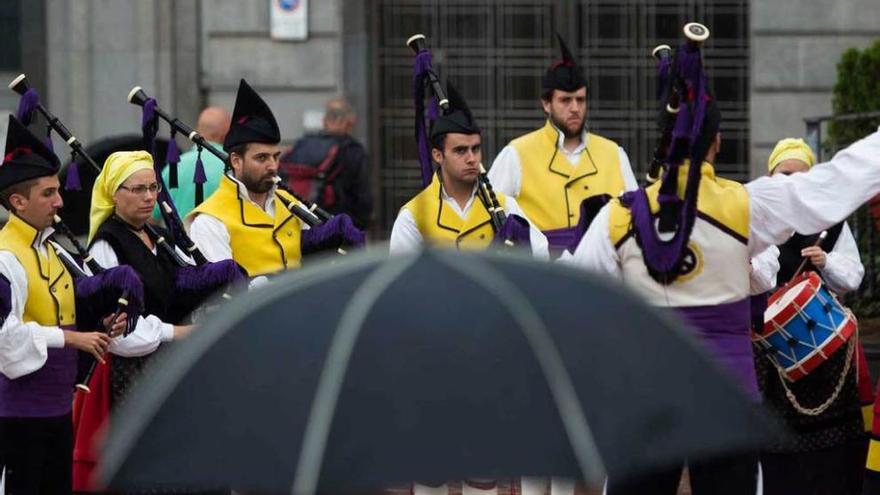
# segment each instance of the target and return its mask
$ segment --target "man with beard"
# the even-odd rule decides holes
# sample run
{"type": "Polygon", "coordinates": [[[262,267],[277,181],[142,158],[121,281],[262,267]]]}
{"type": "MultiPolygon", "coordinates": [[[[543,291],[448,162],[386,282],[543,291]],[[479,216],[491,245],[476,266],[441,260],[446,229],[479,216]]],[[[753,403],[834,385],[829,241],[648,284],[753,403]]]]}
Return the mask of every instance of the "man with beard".
{"type": "Polygon", "coordinates": [[[285,191],[277,189],[276,179],[281,151],[279,144],[281,140],[280,131],[273,114],[261,97],[242,79],[238,90],[230,128],[224,141],[224,148],[229,154],[229,167],[215,192],[188,215],[191,237],[210,262],[233,259],[246,270],[251,277],[270,274],[300,266],[302,255],[345,243],[356,245],[363,243],[363,234],[354,228],[350,218],[343,214],[306,233],[306,225],[288,209],[285,204],[297,204],[297,200],[285,191]]]}
{"type": "Polygon", "coordinates": [[[489,173],[489,177],[496,190],[516,199],[525,213],[548,238],[552,254],[558,254],[569,247],[573,250],[598,208],[609,199],[637,186],[627,155],[621,147],[611,140],[586,131],[587,95],[587,82],[576,65],[573,57],[561,37],[559,37],[562,59],[553,62],[543,77],[541,101],[547,120],[542,128],[515,139],[498,154],[489,173]]]}

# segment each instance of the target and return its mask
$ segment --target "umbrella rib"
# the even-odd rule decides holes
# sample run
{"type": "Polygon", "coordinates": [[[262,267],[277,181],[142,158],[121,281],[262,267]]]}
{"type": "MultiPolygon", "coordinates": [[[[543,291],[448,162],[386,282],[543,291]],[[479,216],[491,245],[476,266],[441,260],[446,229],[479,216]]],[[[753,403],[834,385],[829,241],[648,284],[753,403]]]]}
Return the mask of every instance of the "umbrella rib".
{"type": "Polygon", "coordinates": [[[353,294],[341,317],[326,357],[304,433],[304,437],[291,490],[292,495],[310,495],[315,493],[319,477],[326,445],[343,381],[347,370],[348,364],[363,323],[376,301],[392,283],[417,261],[417,256],[399,258],[397,262],[388,262],[371,274],[353,294]]]}
{"type": "Polygon", "coordinates": [[[467,258],[458,256],[453,261],[448,254],[437,256],[442,262],[475,282],[497,298],[501,304],[505,306],[518,323],[543,372],[582,473],[589,481],[601,481],[605,476],[605,468],[572,381],[568,372],[562,363],[562,358],[543,320],[526,296],[511,282],[495,269],[467,258]]]}

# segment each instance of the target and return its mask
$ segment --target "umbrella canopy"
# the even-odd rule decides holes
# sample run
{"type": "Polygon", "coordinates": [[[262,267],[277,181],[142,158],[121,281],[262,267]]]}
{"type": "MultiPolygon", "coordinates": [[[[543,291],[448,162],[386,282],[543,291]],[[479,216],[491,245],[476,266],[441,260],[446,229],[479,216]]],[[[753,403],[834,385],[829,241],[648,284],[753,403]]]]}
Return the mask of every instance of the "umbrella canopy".
{"type": "Polygon", "coordinates": [[[515,257],[447,251],[428,251],[392,259],[375,253],[352,256],[338,263],[287,274],[270,286],[235,299],[204,323],[204,327],[159,361],[114,421],[104,457],[103,479],[118,488],[171,487],[231,487],[277,493],[352,492],[410,480],[438,481],[468,477],[499,478],[520,475],[552,475],[600,481],[604,472],[620,477],[692,458],[756,448],[774,432],[761,412],[703,355],[698,343],[667,314],[654,310],[614,283],[566,268],[515,257]]]}

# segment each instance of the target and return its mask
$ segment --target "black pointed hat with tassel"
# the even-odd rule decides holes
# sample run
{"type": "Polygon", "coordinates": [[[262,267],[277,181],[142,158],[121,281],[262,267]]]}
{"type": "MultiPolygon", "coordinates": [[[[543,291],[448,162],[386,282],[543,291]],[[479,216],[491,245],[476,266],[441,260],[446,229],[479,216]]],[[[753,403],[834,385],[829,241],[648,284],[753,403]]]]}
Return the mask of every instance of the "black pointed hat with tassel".
{"type": "Polygon", "coordinates": [[[447,109],[433,123],[430,133],[430,140],[433,141],[439,136],[450,133],[473,134],[480,134],[481,131],[464,99],[451,82],[447,82],[447,95],[449,103],[447,109]]]}
{"type": "Polygon", "coordinates": [[[28,180],[58,174],[61,165],[57,156],[47,147],[43,141],[32,133],[17,119],[11,114],[9,118],[3,162],[0,166],[0,191],[14,185],[28,180]]]}
{"type": "Polygon", "coordinates": [[[236,99],[230,127],[223,144],[227,152],[239,145],[249,143],[261,143],[276,144],[281,141],[280,129],[270,108],[265,102],[251,87],[245,80],[241,79],[236,99]]]}
{"type": "Polygon", "coordinates": [[[560,90],[568,92],[573,92],[583,87],[587,87],[587,81],[582,74],[577,65],[574,57],[561,36],[557,32],[557,37],[560,47],[561,55],[561,59],[555,59],[548,68],[542,80],[542,88],[545,90],[560,90]]]}

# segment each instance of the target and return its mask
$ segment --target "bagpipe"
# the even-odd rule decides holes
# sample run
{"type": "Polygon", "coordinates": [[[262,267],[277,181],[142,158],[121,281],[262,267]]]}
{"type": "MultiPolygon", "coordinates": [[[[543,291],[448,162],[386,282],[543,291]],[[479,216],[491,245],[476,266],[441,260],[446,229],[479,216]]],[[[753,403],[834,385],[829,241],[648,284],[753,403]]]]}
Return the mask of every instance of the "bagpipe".
{"type": "Polygon", "coordinates": [[[668,285],[675,281],[681,272],[687,246],[697,215],[697,199],[701,174],[701,165],[714,141],[721,117],[705,71],[701,46],[710,37],[709,29],[704,25],[691,22],[683,27],[685,42],[674,51],[667,45],[659,45],[651,52],[657,63],[660,138],[654,152],[647,181],[660,181],[658,199],[660,210],[656,215],[652,212],[644,188],[624,193],[620,200],[631,212],[634,237],[642,250],[647,271],[654,280],[663,285],[668,285]],[[686,160],[690,161],[683,195],[679,197],[679,169],[686,160]]]}
{"type": "MultiPolygon", "coordinates": [[[[423,34],[414,34],[405,43],[415,53],[414,76],[415,134],[418,151],[423,187],[431,183],[434,172],[430,154],[428,121],[433,122],[437,117],[439,110],[448,115],[454,110],[437,74],[433,69],[431,52],[427,49],[426,38],[423,34]],[[430,108],[425,108],[425,97],[431,98],[430,108]]],[[[507,215],[500,203],[488,177],[485,169],[481,163],[478,178],[477,196],[489,213],[491,224],[497,238],[501,240],[505,246],[511,247],[522,240],[528,245],[528,225],[510,224],[507,215]]]]}
{"type": "MultiPolygon", "coordinates": [[[[113,314],[112,322],[123,311],[128,313],[127,327],[123,335],[127,335],[133,331],[144,309],[144,287],[138,275],[130,266],[124,265],[107,269],[103,267],[94,259],[69,228],[56,215],[55,226],[68,240],[93,276],[89,274],[69,258],[62,255],[58,256],[76,280],[75,292],[77,300],[78,326],[85,328],[96,328],[102,315],[113,314]],[[116,295],[111,300],[116,304],[115,309],[109,306],[108,299],[111,292],[116,295]]],[[[188,236],[180,238],[189,241],[189,250],[198,265],[193,266],[178,254],[176,250],[155,227],[147,223],[145,230],[159,249],[163,250],[177,265],[175,273],[175,289],[181,297],[174,298],[178,304],[187,306],[190,311],[198,307],[217,290],[247,280],[244,271],[232,259],[209,264],[188,236]]],[[[84,151],[82,146],[60,120],[39,103],[39,95],[28,84],[25,75],[21,74],[8,86],[22,96],[18,111],[26,125],[30,123],[35,110],[40,112],[48,122],[50,130],[54,130],[66,141],[73,151],[100,173],[102,168],[84,151]]],[[[88,364],[80,364],[76,384],[79,389],[88,392],[88,383],[97,362],[91,355],[85,354],[88,364]]],[[[169,195],[166,206],[173,204],[169,195]]],[[[186,235],[180,222],[179,229],[186,235]]]]}
{"type": "MultiPolygon", "coordinates": [[[[297,201],[292,201],[276,192],[275,197],[294,215],[314,231],[307,236],[304,231],[303,252],[309,252],[309,243],[323,244],[331,232],[340,232],[353,247],[361,247],[365,241],[363,233],[357,230],[350,218],[346,215],[333,215],[285,187],[281,178],[276,176],[274,179],[277,186],[292,196],[297,201]]],[[[130,103],[143,108],[143,126],[146,140],[155,138],[157,119],[165,121],[172,129],[172,143],[176,133],[182,134],[198,147],[199,153],[205,150],[217,157],[229,167],[229,154],[210,145],[205,138],[178,118],[170,116],[158,106],[155,99],[148,96],[141,87],[136,86],[129,93],[127,98],[130,103]]],[[[162,212],[167,225],[170,220],[176,227],[171,231],[176,241],[179,234],[185,241],[183,245],[190,243],[195,246],[186,234],[179,216],[167,191],[163,188],[164,194],[162,212]],[[182,235],[178,233],[177,225],[183,231],[182,235]]],[[[343,255],[348,254],[340,243],[336,249],[338,254],[343,255]]],[[[162,181],[161,174],[157,171],[157,180],[162,181]]],[[[197,195],[202,185],[197,181],[197,195]]],[[[316,246],[314,250],[321,249],[325,246],[316,246]]],[[[154,163],[162,163],[154,159],[154,163]]]]}

